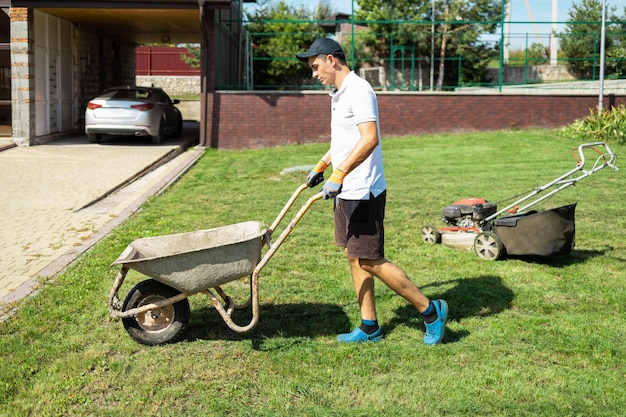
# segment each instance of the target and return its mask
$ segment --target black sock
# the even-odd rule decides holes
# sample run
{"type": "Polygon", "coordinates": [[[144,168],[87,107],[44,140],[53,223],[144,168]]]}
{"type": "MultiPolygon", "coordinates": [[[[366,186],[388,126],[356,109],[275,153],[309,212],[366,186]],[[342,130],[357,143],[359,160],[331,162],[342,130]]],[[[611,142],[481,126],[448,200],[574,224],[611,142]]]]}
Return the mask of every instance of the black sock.
{"type": "Polygon", "coordinates": [[[359,327],[362,331],[369,335],[373,334],[373,333],[379,329],[379,325],[378,325],[377,321],[367,320],[362,320],[362,322],[360,326],[359,327]]]}
{"type": "Polygon", "coordinates": [[[438,316],[437,311],[434,305],[433,301],[431,301],[428,308],[422,313],[423,318],[424,322],[428,324],[432,323],[437,320],[438,316]]]}

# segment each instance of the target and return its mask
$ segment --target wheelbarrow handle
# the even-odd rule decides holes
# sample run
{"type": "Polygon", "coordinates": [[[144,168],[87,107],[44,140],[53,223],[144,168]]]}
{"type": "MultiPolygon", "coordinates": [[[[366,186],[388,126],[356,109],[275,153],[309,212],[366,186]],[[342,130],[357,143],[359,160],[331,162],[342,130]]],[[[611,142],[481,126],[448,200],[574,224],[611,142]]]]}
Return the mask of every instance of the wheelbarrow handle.
{"type": "MultiPolygon", "coordinates": [[[[257,275],[260,271],[267,263],[279,248],[304,215],[307,212],[314,202],[323,198],[323,192],[320,191],[309,198],[306,203],[302,206],[287,226],[283,230],[278,238],[274,241],[268,244],[269,250],[257,265],[252,275],[257,275]]],[[[305,184],[299,187],[282,210],[286,212],[293,204],[293,200],[301,193],[304,188],[308,188],[309,187],[305,184]]],[[[275,222],[276,226],[285,215],[282,211],[275,222]]],[[[267,232],[273,232],[275,228],[267,232]]]]}
{"type": "Polygon", "coordinates": [[[270,227],[268,231],[270,236],[271,236],[285,216],[286,214],[300,195],[305,189],[310,188],[306,183],[301,185],[297,188],[289,199],[284,206],[270,227]]]}
{"type": "Polygon", "coordinates": [[[323,193],[319,192],[308,199],[295,216],[285,228],[274,242],[270,242],[271,238],[271,233],[275,230],[287,211],[293,204],[295,200],[304,189],[309,188],[306,183],[297,189],[287,203],[277,218],[271,230],[268,230],[265,237],[268,248],[267,252],[256,266],[250,278],[250,289],[251,293],[249,302],[252,309],[252,318],[248,324],[242,326],[235,324],[230,316],[219,303],[212,302],[230,329],[239,332],[245,332],[255,327],[259,319],[259,276],[260,272],[273,256],[283,243],[296,225],[313,203],[323,197],[323,193]]]}

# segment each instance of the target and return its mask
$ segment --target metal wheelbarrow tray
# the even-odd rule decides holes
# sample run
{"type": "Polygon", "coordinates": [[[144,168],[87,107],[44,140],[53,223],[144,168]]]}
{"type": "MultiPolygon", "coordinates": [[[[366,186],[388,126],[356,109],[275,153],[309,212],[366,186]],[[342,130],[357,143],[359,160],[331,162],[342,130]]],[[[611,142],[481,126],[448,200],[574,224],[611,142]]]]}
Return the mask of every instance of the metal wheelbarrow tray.
{"type": "Polygon", "coordinates": [[[312,204],[323,196],[321,192],[310,197],[284,229],[276,240],[272,241],[273,233],[303,190],[310,187],[303,183],[291,196],[271,226],[266,229],[261,222],[250,221],[204,230],[156,237],[140,238],[130,243],[113,264],[122,266],[109,293],[108,306],[111,317],[121,318],[125,329],[134,340],[147,345],[157,345],[176,341],[182,336],[190,318],[189,296],[198,293],[207,295],[213,305],[229,328],[237,332],[250,331],[259,321],[259,274],[312,204]],[[249,277],[250,283],[250,298],[243,304],[236,305],[220,286],[231,281],[249,277]],[[139,283],[129,291],[123,302],[117,296],[130,268],[151,278],[139,283]],[[249,323],[242,325],[236,324],[231,317],[234,309],[245,309],[251,307],[252,313],[249,323]],[[264,245],[268,249],[263,253],[264,245]]]}
{"type": "Polygon", "coordinates": [[[130,244],[112,265],[125,265],[164,284],[168,285],[182,292],[195,293],[205,289],[215,287],[251,274],[261,259],[262,237],[267,231],[260,222],[251,221],[212,229],[171,235],[137,239],[130,244]]]}

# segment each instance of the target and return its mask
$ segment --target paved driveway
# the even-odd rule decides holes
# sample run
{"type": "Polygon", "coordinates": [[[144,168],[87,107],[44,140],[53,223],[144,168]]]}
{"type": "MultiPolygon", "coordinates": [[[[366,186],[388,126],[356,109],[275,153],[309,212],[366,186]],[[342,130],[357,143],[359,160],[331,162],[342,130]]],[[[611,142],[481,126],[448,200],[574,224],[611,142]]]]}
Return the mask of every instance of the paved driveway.
{"type": "Polygon", "coordinates": [[[0,307],[31,293],[37,286],[36,277],[52,275],[60,270],[138,208],[142,202],[189,168],[202,153],[202,149],[194,148],[184,153],[198,139],[198,124],[186,122],[184,132],[180,138],[167,140],[163,145],[153,145],[145,138],[114,138],[101,144],[90,144],[85,136],[29,147],[16,147],[0,152],[0,211],[2,218],[0,227],[0,307]]]}

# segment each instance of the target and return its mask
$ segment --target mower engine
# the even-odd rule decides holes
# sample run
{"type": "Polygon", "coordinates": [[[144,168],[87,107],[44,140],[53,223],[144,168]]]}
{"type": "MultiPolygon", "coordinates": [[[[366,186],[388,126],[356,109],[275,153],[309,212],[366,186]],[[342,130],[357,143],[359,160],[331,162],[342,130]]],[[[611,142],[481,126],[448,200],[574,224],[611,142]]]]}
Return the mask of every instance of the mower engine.
{"type": "Polygon", "coordinates": [[[481,198],[469,198],[457,201],[443,209],[443,221],[447,224],[453,227],[470,228],[478,228],[482,227],[484,219],[497,212],[497,205],[489,202],[481,198]]]}

